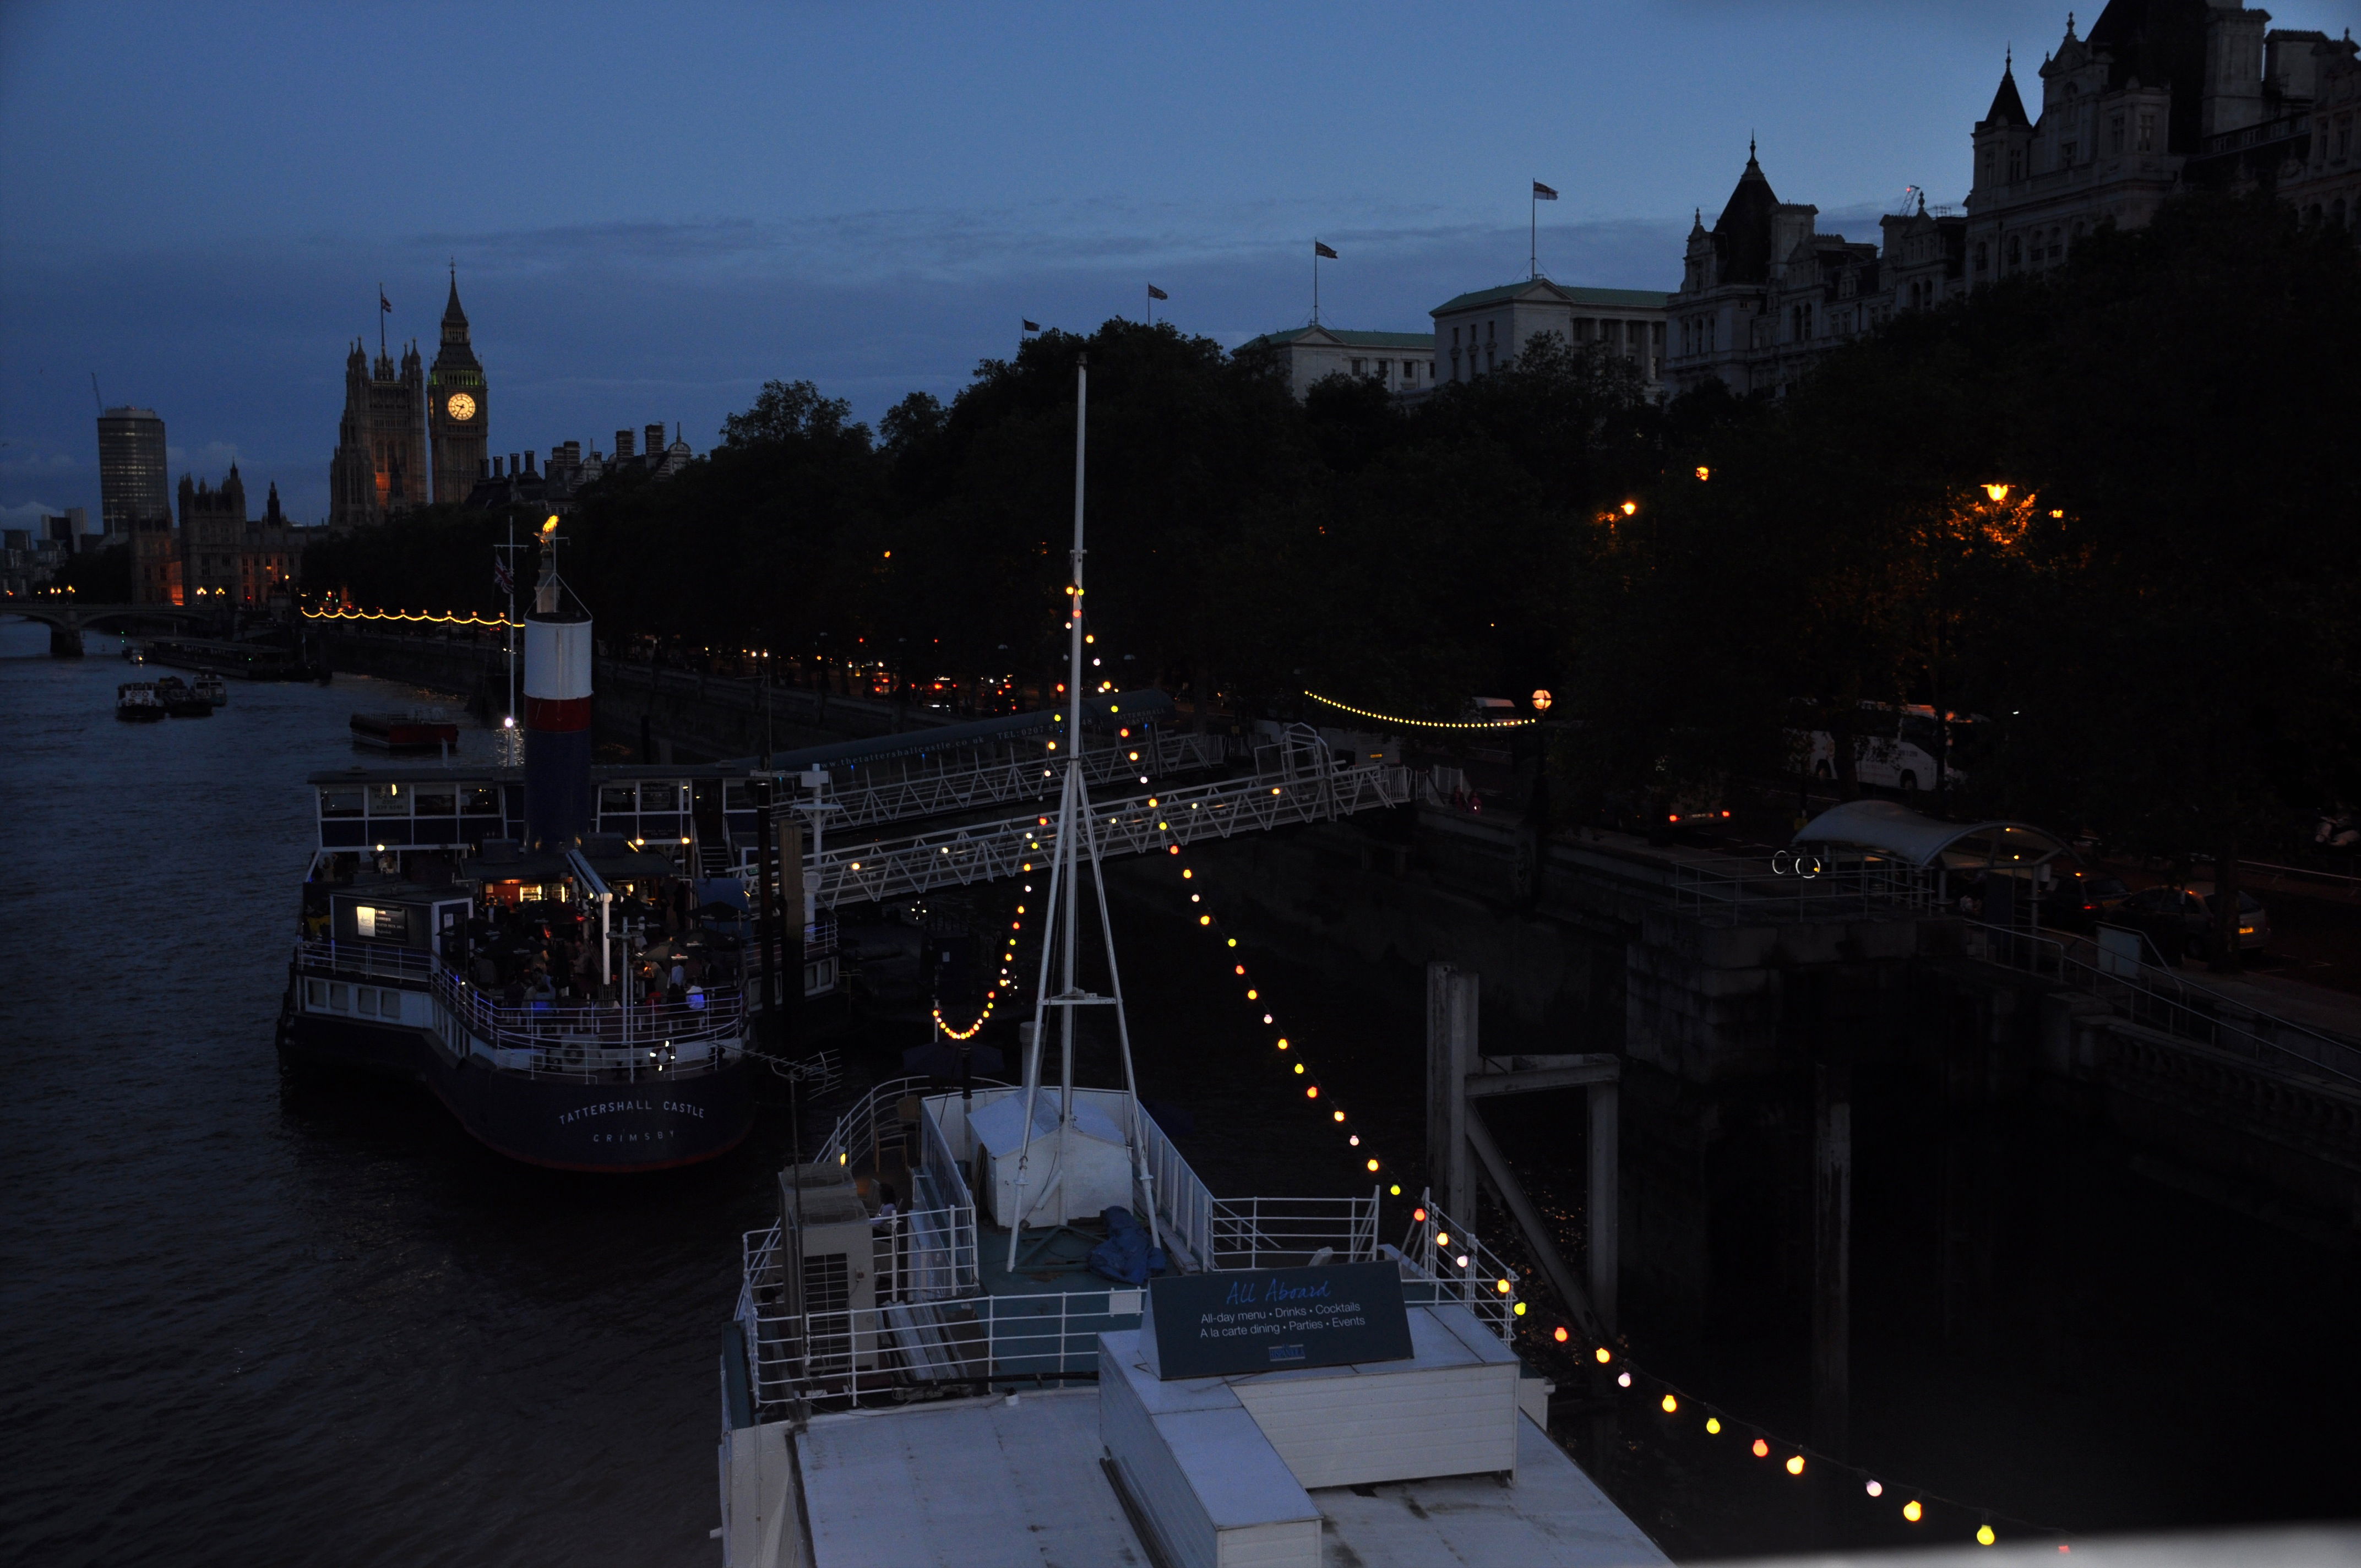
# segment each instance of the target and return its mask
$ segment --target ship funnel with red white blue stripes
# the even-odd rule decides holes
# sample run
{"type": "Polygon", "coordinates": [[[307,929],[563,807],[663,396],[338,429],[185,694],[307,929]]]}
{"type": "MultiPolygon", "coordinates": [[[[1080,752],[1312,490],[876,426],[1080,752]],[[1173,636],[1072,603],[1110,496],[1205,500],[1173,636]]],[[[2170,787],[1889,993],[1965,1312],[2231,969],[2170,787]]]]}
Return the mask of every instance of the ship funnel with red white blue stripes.
{"type": "Polygon", "coordinates": [[[524,628],[524,755],[527,834],[533,845],[551,850],[570,849],[592,825],[590,776],[593,649],[591,618],[556,574],[555,517],[544,530],[542,569],[524,628]]]}

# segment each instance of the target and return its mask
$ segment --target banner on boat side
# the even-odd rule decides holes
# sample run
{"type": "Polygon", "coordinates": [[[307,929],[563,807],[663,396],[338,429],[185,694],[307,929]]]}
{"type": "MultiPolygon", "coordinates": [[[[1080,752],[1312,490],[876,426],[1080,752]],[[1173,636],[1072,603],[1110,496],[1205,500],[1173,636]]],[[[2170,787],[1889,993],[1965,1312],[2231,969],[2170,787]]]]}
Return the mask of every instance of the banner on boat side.
{"type": "Polygon", "coordinates": [[[1410,1358],[1413,1354],[1397,1265],[1388,1262],[1166,1277],[1150,1280],[1140,1339],[1157,1377],[1166,1379],[1213,1376],[1410,1358]]]}

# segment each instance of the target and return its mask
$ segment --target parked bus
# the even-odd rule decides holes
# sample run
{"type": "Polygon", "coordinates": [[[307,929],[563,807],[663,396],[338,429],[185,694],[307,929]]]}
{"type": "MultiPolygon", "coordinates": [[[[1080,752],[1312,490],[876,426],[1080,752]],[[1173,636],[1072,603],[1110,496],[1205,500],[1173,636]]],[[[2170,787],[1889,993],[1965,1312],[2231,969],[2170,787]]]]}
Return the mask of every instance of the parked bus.
{"type": "MultiPolygon", "coordinates": [[[[1907,796],[1944,784],[1956,788],[1965,778],[1956,763],[1977,716],[1953,713],[1938,717],[1930,706],[1861,702],[1857,711],[1853,734],[1856,776],[1861,784],[1894,789],[1907,796]]],[[[1810,769],[1815,778],[1832,782],[1836,777],[1834,743],[1828,731],[1821,730],[1810,733],[1810,769]]]]}

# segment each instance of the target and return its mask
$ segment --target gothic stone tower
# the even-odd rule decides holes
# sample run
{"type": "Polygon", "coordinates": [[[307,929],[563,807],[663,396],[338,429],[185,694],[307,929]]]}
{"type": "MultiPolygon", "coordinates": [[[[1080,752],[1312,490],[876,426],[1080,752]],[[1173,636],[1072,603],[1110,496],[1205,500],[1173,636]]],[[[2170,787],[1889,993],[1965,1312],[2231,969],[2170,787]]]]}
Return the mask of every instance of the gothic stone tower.
{"type": "Polygon", "coordinates": [[[442,321],[440,347],[428,377],[428,419],[433,457],[433,500],[455,505],[466,500],[478,477],[488,451],[488,393],[483,371],[470,346],[468,323],[457,297],[454,267],[448,301],[442,321]]]}
{"type": "Polygon", "coordinates": [[[346,401],[331,469],[331,527],[339,529],[379,521],[427,502],[424,371],[415,342],[408,345],[398,368],[390,355],[382,351],[371,367],[357,339],[347,356],[346,401]]]}

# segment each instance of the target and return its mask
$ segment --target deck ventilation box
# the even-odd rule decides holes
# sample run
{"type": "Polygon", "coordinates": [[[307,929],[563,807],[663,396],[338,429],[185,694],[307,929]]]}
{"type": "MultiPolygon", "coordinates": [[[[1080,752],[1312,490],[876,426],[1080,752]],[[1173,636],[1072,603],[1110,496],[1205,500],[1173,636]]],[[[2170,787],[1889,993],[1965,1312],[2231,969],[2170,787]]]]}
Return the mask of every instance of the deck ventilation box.
{"type": "Polygon", "coordinates": [[[1321,1513],[1309,1490],[1516,1470],[1520,1431],[1519,1364],[1514,1353],[1459,1306],[1411,1307],[1411,1359],[1200,1378],[1159,1379],[1145,1343],[1148,1331],[1112,1332],[1100,1335],[1100,1435],[1127,1492],[1175,1568],[1217,1568],[1247,1562],[1258,1568],[1321,1568],[1321,1513]]]}
{"type": "MultiPolygon", "coordinates": [[[[1095,1220],[1108,1208],[1134,1205],[1132,1160],[1122,1118],[1128,1114],[1125,1095],[1118,1091],[1076,1090],[1074,1118],[1065,1132],[1061,1157],[1057,1091],[1043,1089],[1035,1098],[1031,1149],[1027,1160],[1024,1223],[1035,1227],[1053,1226],[1080,1219],[1095,1220]]],[[[1025,1140],[1025,1091],[1010,1090],[989,1102],[979,1092],[966,1120],[975,1147],[972,1190],[998,1225],[1010,1225],[1017,1204],[1016,1172],[1025,1140]]]]}
{"type": "Polygon", "coordinates": [[[782,1223],[779,1259],[787,1321],[806,1323],[806,1341],[799,1354],[807,1375],[819,1376],[876,1368],[879,1350],[875,1255],[878,1243],[870,1213],[851,1183],[838,1168],[807,1165],[783,1169],[779,1178],[782,1223]]]}

